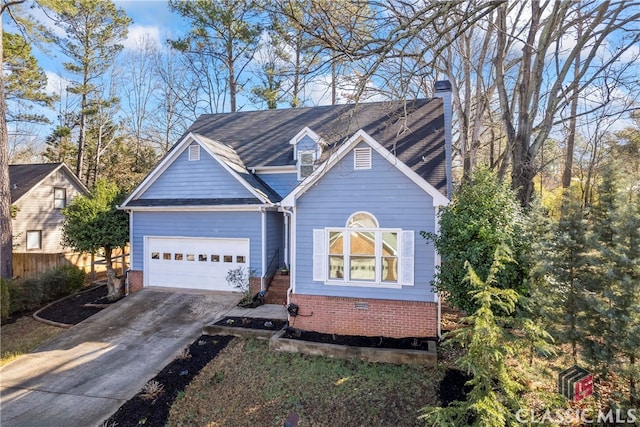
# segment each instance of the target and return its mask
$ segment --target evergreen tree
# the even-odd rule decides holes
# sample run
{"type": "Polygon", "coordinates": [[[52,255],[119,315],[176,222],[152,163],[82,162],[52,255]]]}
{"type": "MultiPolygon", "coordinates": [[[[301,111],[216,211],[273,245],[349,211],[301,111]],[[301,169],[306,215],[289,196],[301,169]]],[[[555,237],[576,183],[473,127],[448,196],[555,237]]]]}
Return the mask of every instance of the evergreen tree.
{"type": "Polygon", "coordinates": [[[578,363],[578,354],[586,334],[585,324],[588,306],[585,297],[585,283],[588,279],[586,269],[589,261],[587,239],[587,226],[586,213],[582,207],[580,198],[567,191],[563,197],[563,203],[559,221],[548,224],[549,234],[542,239],[535,252],[538,263],[536,272],[540,279],[534,289],[532,297],[537,301],[542,316],[546,319],[547,328],[559,342],[570,344],[574,363],[578,363]]]}
{"type": "Polygon", "coordinates": [[[127,17],[123,10],[118,8],[109,0],[65,0],[60,2],[68,6],[54,15],[54,22],[66,32],[66,38],[55,37],[56,42],[62,51],[71,61],[63,64],[64,68],[78,78],[72,82],[68,91],[80,97],[80,111],[76,173],[78,178],[88,182],[85,176],[85,148],[87,133],[88,116],[95,113],[95,103],[101,99],[98,92],[97,81],[113,65],[115,57],[124,47],[119,43],[126,38],[131,19],[127,17]]]}
{"type": "Polygon", "coordinates": [[[470,286],[469,292],[477,307],[475,312],[462,320],[464,327],[450,333],[451,341],[461,345],[466,351],[455,363],[473,377],[467,383],[471,388],[465,401],[457,401],[444,408],[430,407],[422,409],[424,413],[420,418],[425,420],[429,425],[445,425],[458,426],[465,425],[502,427],[513,424],[516,411],[522,406],[518,392],[523,389],[516,379],[514,371],[507,363],[509,358],[515,355],[517,347],[514,342],[515,335],[506,326],[510,321],[500,314],[510,315],[514,313],[519,296],[515,289],[506,289],[498,283],[500,271],[513,261],[506,245],[499,245],[496,249],[486,279],[481,279],[469,262],[465,262],[467,273],[464,279],[470,286]]]}
{"type": "Polygon", "coordinates": [[[585,354],[589,362],[605,377],[611,372],[616,372],[625,376],[628,381],[630,391],[629,400],[633,402],[638,400],[636,385],[640,377],[636,363],[640,353],[640,216],[637,195],[632,196],[631,200],[621,198],[615,166],[611,164],[605,168],[598,190],[599,199],[592,209],[592,229],[590,241],[591,264],[587,269],[589,280],[588,285],[587,301],[590,309],[588,320],[589,335],[585,339],[585,354]]]}

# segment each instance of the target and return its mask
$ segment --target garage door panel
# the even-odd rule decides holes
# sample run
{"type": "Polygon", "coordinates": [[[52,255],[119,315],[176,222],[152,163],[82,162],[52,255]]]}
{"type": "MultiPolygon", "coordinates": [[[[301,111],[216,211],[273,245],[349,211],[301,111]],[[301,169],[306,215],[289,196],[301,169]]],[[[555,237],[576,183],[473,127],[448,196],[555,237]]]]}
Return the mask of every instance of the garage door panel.
{"type": "Polygon", "coordinates": [[[145,284],[151,286],[163,286],[198,289],[238,291],[226,282],[227,271],[240,267],[249,267],[249,239],[212,239],[147,237],[145,247],[145,260],[147,264],[145,275],[145,284]]]}

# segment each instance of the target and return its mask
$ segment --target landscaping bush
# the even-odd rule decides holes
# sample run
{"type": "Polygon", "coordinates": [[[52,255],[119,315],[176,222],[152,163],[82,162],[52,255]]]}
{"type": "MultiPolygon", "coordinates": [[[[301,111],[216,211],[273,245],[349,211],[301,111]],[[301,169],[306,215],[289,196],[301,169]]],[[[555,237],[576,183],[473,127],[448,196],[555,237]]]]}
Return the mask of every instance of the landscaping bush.
{"type": "Polygon", "coordinates": [[[38,309],[47,303],[70,294],[81,289],[84,283],[86,273],[82,270],[74,266],[63,266],[47,271],[39,277],[34,277],[8,282],[9,300],[9,315],[20,312],[38,309]]]}
{"type": "Polygon", "coordinates": [[[4,278],[0,278],[0,317],[3,322],[8,318],[9,314],[10,298],[8,283],[6,282],[4,278]]]}

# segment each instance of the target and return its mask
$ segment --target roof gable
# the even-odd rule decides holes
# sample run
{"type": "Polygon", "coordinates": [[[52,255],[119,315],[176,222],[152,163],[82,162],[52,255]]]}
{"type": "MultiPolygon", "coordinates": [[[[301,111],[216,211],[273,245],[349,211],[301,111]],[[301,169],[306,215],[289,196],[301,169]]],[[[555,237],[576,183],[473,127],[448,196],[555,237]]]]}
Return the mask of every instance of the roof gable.
{"type": "Polygon", "coordinates": [[[62,170],[67,178],[83,193],[88,194],[88,190],[84,184],[72,173],[64,163],[59,162],[57,163],[31,164],[19,164],[9,165],[9,175],[11,198],[11,203],[15,203],[21,198],[37,186],[53,173],[62,170]]]}
{"type": "Polygon", "coordinates": [[[204,204],[218,205],[223,204],[226,199],[231,204],[257,204],[270,203],[281,200],[279,196],[258,178],[248,172],[242,161],[232,148],[204,136],[191,133],[182,139],[138,186],[121,205],[121,208],[143,206],[168,206],[179,200],[184,206],[189,205],[200,206],[204,204]],[[252,197],[240,199],[236,198],[222,199],[218,198],[208,199],[195,199],[191,197],[164,199],[150,198],[146,204],[141,201],[144,195],[180,157],[193,143],[198,144],[218,164],[243,187],[247,190],[252,197]],[[239,199],[243,203],[238,203],[239,199]]]}
{"type": "Polygon", "coordinates": [[[432,197],[434,206],[445,205],[449,202],[445,196],[433,186],[405,164],[399,160],[396,156],[385,148],[363,130],[359,130],[351,138],[332,153],[328,159],[323,163],[308,177],[297,187],[284,198],[281,203],[284,206],[295,206],[296,200],[308,190],[339,162],[360,143],[366,143],[382,157],[388,161],[405,175],[419,187],[432,197]]]}

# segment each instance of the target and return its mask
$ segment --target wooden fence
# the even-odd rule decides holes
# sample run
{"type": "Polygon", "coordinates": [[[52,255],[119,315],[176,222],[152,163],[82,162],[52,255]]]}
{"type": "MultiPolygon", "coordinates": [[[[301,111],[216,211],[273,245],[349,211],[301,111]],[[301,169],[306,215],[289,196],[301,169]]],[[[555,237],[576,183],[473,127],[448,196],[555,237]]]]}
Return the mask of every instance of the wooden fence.
{"type": "MultiPolygon", "coordinates": [[[[81,253],[56,253],[52,254],[40,253],[17,253],[13,252],[13,267],[14,277],[23,278],[37,276],[49,270],[65,265],[74,265],[82,269],[90,275],[93,270],[94,276],[106,271],[106,265],[104,257],[97,255],[92,259],[91,254],[81,253]]],[[[129,260],[128,247],[123,250],[119,248],[113,250],[112,258],[113,266],[117,274],[124,274],[128,268],[129,260]]],[[[95,281],[95,277],[90,279],[95,281]]]]}

